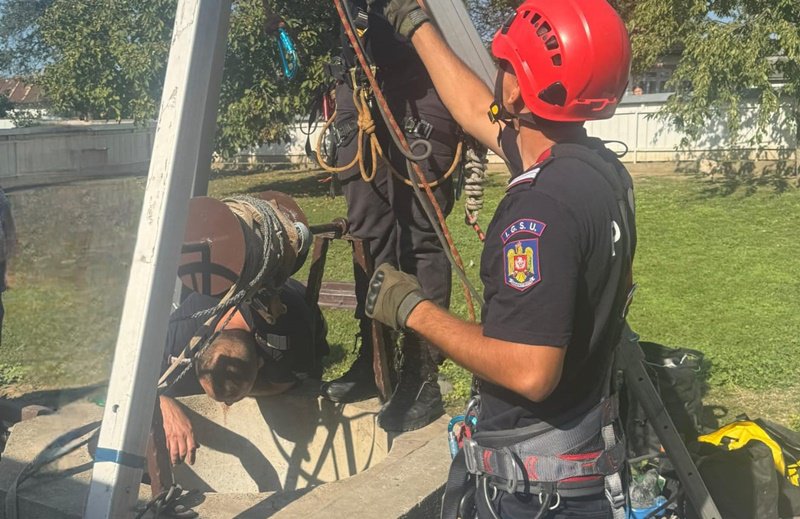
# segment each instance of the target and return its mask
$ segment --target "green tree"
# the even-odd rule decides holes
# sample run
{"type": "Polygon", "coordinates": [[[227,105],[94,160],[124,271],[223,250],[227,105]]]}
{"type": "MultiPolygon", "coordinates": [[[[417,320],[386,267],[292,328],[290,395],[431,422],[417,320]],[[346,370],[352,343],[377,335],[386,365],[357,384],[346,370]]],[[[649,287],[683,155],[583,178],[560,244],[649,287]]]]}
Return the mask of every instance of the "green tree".
{"type": "Polygon", "coordinates": [[[118,120],[124,118],[143,120],[153,116],[160,96],[175,8],[175,0],[54,0],[37,21],[37,32],[42,45],[47,49],[47,61],[35,80],[45,91],[52,110],[56,113],[75,114],[84,119],[107,119],[118,120]]]}
{"type": "Polygon", "coordinates": [[[264,34],[265,14],[261,0],[239,0],[233,12],[221,95],[218,140],[218,150],[229,152],[266,142],[273,142],[285,137],[288,124],[307,114],[309,105],[318,86],[330,80],[325,77],[324,66],[338,46],[338,22],[331,2],[311,0],[269,0],[271,10],[285,19],[300,54],[301,66],[298,76],[292,82],[283,80],[275,36],[264,34]]]}
{"type": "Polygon", "coordinates": [[[799,113],[797,102],[800,91],[800,4],[795,0],[641,0],[635,4],[630,22],[636,67],[643,71],[668,52],[680,52],[680,60],[669,85],[675,92],[665,108],[665,115],[691,138],[696,138],[704,131],[710,119],[719,117],[726,122],[735,142],[742,138],[756,144],[767,133],[774,130],[782,100],[793,100],[791,113],[786,123],[796,131],[799,113]],[[755,101],[759,107],[754,123],[757,130],[753,136],[742,136],[743,101],[755,101]]]}
{"type": "Polygon", "coordinates": [[[0,72],[5,74],[22,75],[37,71],[47,61],[48,50],[41,40],[36,22],[54,0],[2,0],[0,4],[0,72]]]}
{"type": "Polygon", "coordinates": [[[13,104],[10,100],[6,95],[0,94],[0,118],[5,118],[9,111],[13,109],[13,104]]]}
{"type": "MultiPolygon", "coordinates": [[[[30,79],[43,87],[53,113],[91,119],[147,121],[155,117],[160,100],[177,0],[8,0],[0,9],[0,35],[8,36],[0,45],[0,68],[15,74],[28,74],[30,79]]],[[[271,8],[286,19],[301,54],[301,73],[292,83],[281,79],[275,37],[264,35],[265,15],[261,0],[237,0],[233,7],[220,104],[217,149],[224,154],[285,137],[287,124],[303,115],[317,86],[324,81],[323,65],[338,44],[338,28],[332,4],[311,0],[268,0],[271,8]]]]}

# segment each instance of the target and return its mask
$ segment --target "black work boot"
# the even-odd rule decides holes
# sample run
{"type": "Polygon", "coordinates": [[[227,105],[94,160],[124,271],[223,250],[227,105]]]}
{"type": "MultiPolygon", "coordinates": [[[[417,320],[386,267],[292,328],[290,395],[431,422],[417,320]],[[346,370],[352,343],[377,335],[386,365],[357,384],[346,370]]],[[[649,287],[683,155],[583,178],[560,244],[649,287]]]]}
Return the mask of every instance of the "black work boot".
{"type": "Polygon", "coordinates": [[[353,403],[378,396],[373,367],[373,348],[371,338],[371,321],[364,320],[361,324],[361,338],[359,351],[356,359],[345,374],[334,380],[322,384],[322,395],[329,400],[338,403],[353,403]]]}
{"type": "Polygon", "coordinates": [[[438,383],[438,364],[432,359],[428,346],[413,334],[407,334],[402,341],[402,355],[399,372],[399,381],[390,399],[382,408],[378,415],[378,423],[387,432],[404,432],[423,428],[444,414],[444,409],[441,392],[438,383]]]}

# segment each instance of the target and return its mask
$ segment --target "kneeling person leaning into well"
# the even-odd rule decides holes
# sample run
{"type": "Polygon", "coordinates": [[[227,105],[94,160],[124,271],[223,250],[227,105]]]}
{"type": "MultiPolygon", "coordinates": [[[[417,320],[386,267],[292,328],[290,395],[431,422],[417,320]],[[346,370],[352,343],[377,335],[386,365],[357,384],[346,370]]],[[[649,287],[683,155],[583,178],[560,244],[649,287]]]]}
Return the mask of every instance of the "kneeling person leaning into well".
{"type": "MultiPolygon", "coordinates": [[[[214,341],[198,354],[191,370],[160,397],[160,402],[167,444],[173,464],[181,463],[185,459],[192,465],[198,444],[195,440],[191,423],[181,405],[173,397],[204,393],[214,400],[231,405],[248,396],[267,396],[279,394],[291,388],[300,380],[306,378],[320,379],[322,370],[321,360],[328,352],[325,321],[317,305],[309,306],[305,300],[305,287],[300,283],[291,279],[280,288],[280,297],[287,310],[273,325],[268,324],[260,315],[245,305],[235,314],[214,341]]],[[[207,317],[191,318],[198,312],[214,307],[220,300],[195,293],[188,297],[170,318],[164,369],[181,353],[195,334],[201,333],[207,317]]],[[[214,323],[214,329],[220,329],[227,318],[227,313],[214,323]]]]}

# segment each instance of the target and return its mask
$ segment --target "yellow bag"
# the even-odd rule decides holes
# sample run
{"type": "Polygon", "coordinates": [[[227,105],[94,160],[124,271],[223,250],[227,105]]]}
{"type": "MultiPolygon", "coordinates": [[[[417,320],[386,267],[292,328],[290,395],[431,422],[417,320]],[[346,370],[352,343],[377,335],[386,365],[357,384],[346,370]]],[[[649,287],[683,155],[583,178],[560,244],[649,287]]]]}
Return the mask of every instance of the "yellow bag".
{"type": "MultiPolygon", "coordinates": [[[[757,440],[768,446],[771,451],[775,466],[779,473],[783,475],[795,486],[800,486],[800,476],[798,472],[798,459],[791,455],[793,451],[790,446],[785,446],[779,443],[780,437],[776,440],[762,425],[753,421],[741,420],[727,425],[709,434],[698,437],[699,441],[722,447],[728,450],[735,450],[743,447],[753,440],[757,440]]],[[[778,433],[773,430],[774,435],[778,433]]]]}

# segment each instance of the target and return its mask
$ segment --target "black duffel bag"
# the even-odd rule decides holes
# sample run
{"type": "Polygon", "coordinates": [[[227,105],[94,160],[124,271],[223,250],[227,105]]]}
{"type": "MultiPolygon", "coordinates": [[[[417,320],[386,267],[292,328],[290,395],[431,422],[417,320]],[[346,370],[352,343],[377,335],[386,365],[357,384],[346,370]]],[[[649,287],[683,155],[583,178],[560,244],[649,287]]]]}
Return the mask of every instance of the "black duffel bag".
{"type": "MultiPolygon", "coordinates": [[[[703,355],[700,351],[684,348],[669,348],[652,342],[640,342],[643,351],[648,372],[654,385],[659,393],[667,411],[683,440],[687,443],[695,440],[701,431],[700,423],[703,409],[702,399],[704,384],[702,373],[703,355]]],[[[624,385],[621,394],[621,413],[627,441],[629,459],[657,456],[661,451],[661,444],[641,406],[625,390],[624,385]]]]}
{"type": "MultiPolygon", "coordinates": [[[[779,478],[773,461],[772,450],[762,442],[753,440],[738,450],[728,450],[707,444],[698,444],[696,455],[699,457],[697,465],[701,476],[721,514],[723,519],[779,519],[779,478]]],[[[697,515],[691,507],[687,507],[687,519],[697,519],[697,515]]]]}

